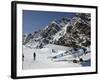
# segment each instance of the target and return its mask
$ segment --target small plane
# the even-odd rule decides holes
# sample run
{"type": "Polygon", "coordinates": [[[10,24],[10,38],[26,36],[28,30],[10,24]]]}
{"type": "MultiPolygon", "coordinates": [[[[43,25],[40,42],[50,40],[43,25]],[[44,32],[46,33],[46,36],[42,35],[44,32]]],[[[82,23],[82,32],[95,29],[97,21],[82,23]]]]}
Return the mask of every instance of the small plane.
{"type": "Polygon", "coordinates": [[[88,51],[84,48],[74,48],[72,49],[71,49],[67,51],[60,51],[57,53],[53,53],[50,57],[52,60],[57,61],[72,61],[76,62],[78,60],[83,61],[83,58],[82,60],[81,56],[86,54],[90,52],[91,51],[88,51]]]}

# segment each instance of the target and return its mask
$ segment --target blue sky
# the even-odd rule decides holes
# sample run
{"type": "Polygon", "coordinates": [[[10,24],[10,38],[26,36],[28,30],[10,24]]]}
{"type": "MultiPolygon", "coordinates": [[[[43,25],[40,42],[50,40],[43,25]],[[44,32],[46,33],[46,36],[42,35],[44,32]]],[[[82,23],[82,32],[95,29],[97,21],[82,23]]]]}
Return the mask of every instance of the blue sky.
{"type": "Polygon", "coordinates": [[[26,10],[23,10],[23,32],[26,33],[31,33],[38,30],[43,28],[47,26],[50,22],[56,19],[61,19],[63,17],[70,17],[71,18],[75,16],[75,13],[61,12],[55,12],[41,11],[40,11],[26,10]]]}

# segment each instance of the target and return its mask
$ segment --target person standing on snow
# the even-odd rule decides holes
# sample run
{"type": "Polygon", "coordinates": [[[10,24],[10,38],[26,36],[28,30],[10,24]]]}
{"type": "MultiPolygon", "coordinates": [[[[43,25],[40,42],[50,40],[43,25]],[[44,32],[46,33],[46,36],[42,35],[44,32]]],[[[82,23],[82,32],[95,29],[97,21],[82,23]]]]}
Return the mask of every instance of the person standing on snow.
{"type": "Polygon", "coordinates": [[[36,58],[36,53],[34,51],[33,55],[33,59],[35,62],[36,58]]]}

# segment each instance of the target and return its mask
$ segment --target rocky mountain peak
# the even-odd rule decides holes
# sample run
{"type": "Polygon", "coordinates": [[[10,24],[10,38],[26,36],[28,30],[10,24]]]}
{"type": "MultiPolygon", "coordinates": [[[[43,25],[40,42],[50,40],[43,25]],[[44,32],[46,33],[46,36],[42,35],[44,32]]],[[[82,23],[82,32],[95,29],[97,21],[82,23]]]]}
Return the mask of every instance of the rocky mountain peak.
{"type": "Polygon", "coordinates": [[[64,17],[59,20],[55,19],[48,24],[45,28],[40,30],[40,31],[35,32],[32,34],[28,34],[28,35],[25,39],[24,41],[23,39],[24,44],[35,44],[35,43],[37,44],[38,42],[38,45],[47,44],[54,44],[66,46],[75,47],[83,47],[83,46],[85,47],[90,46],[91,42],[90,39],[91,41],[91,24],[90,26],[91,20],[91,15],[88,13],[77,13],[76,16],[75,16],[72,18],[64,17]]]}

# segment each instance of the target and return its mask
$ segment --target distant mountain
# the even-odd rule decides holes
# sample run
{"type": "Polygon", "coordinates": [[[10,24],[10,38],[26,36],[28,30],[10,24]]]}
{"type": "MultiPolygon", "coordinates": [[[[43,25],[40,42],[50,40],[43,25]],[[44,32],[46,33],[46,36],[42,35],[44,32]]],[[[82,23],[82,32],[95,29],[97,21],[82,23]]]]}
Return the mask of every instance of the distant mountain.
{"type": "Polygon", "coordinates": [[[23,36],[23,45],[29,45],[33,47],[43,47],[43,45],[50,44],[48,43],[53,44],[54,44],[66,46],[73,47],[86,47],[90,46],[91,42],[91,23],[90,25],[91,21],[91,15],[86,13],[80,13],[76,14],[76,16],[72,18],[69,18],[65,17],[60,20],[56,20],[56,19],[48,24],[48,26],[47,26],[43,29],[37,31],[26,35],[25,33],[23,36]]]}

